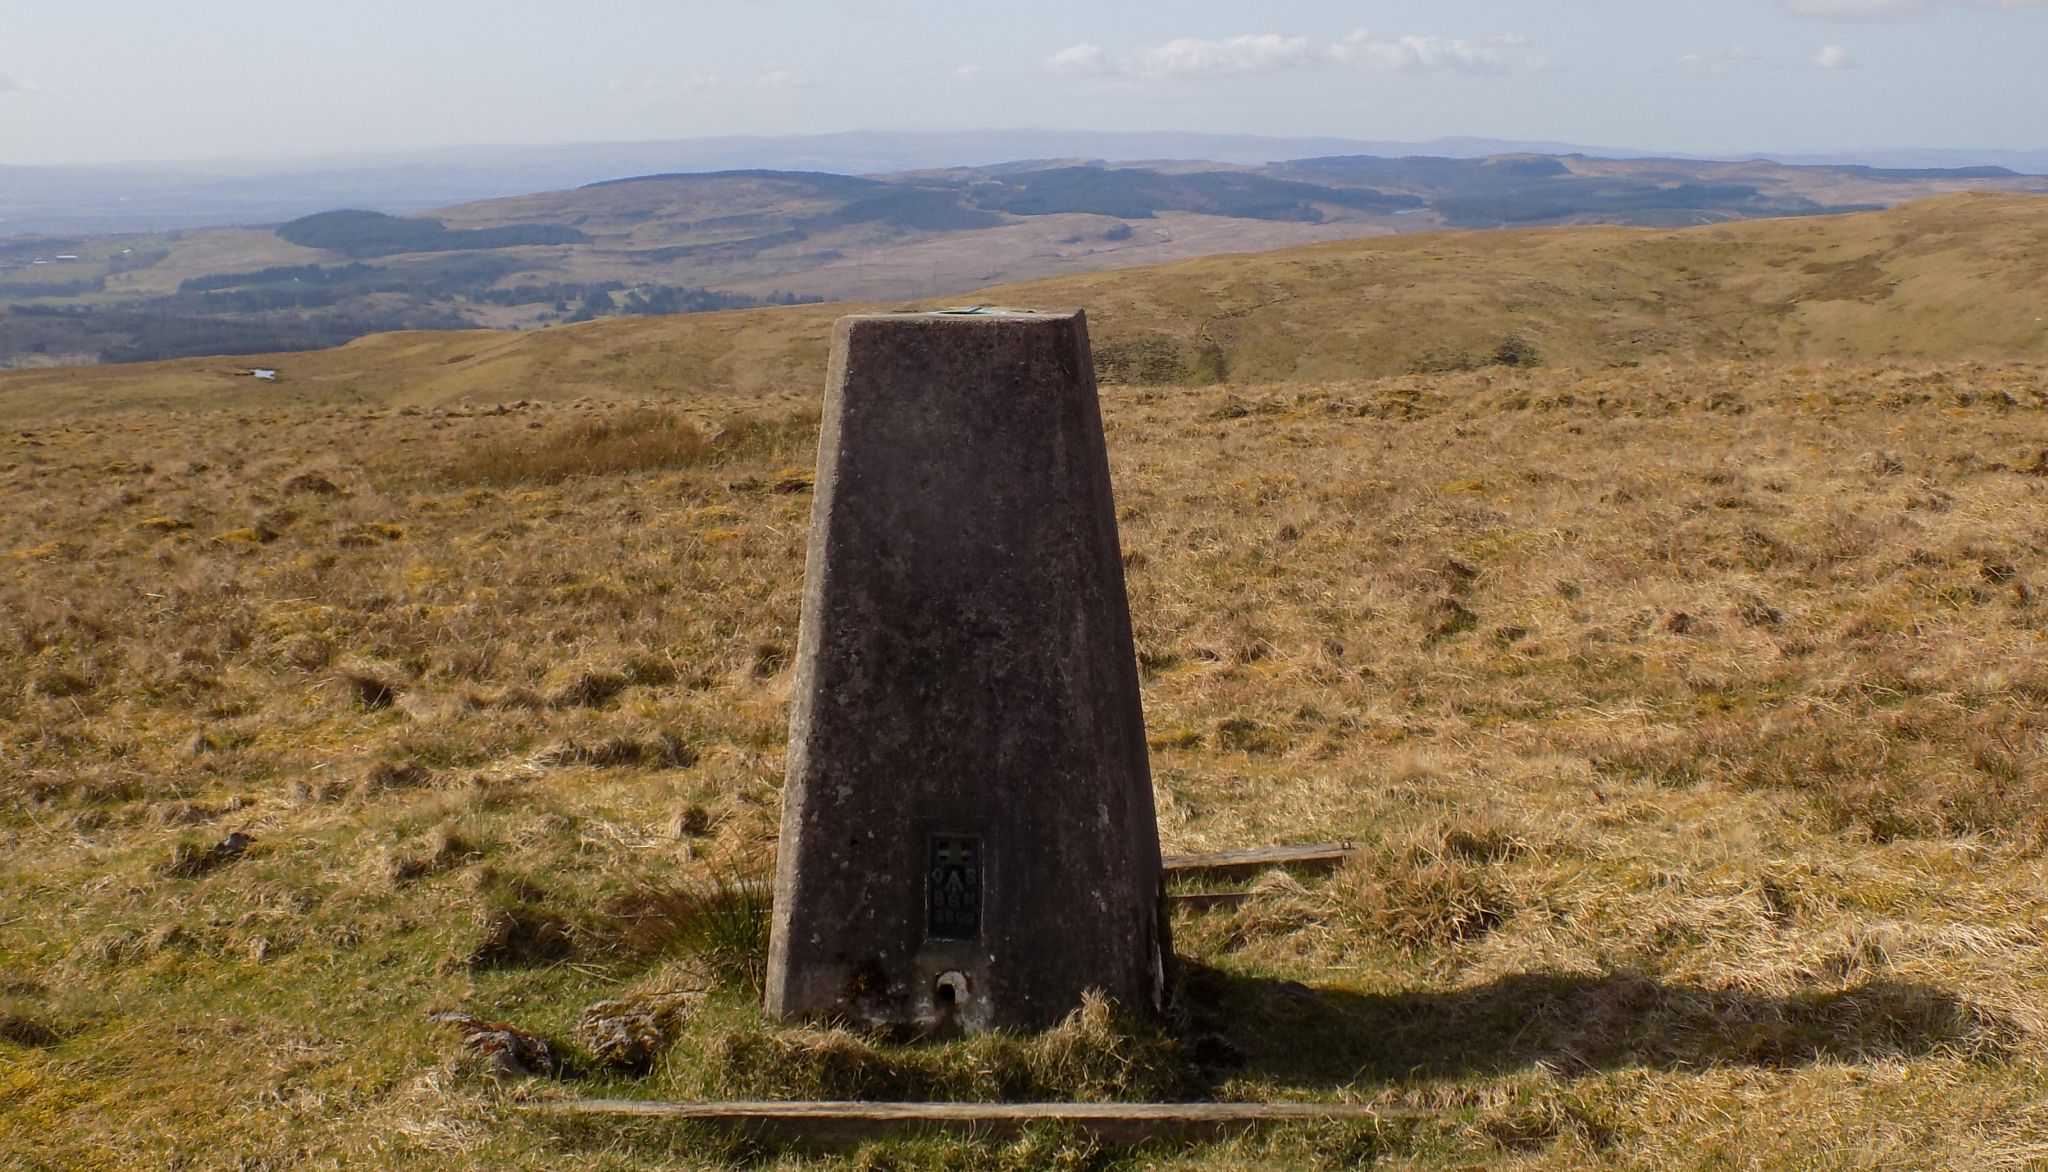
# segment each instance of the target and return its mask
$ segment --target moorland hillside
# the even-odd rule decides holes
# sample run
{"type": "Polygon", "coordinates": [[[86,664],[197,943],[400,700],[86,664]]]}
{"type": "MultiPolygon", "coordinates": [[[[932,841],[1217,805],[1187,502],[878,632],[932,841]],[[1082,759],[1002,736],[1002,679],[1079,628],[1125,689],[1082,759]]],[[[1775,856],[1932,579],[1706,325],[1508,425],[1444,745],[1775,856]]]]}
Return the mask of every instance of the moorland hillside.
{"type": "Polygon", "coordinates": [[[1096,1002],[1047,1035],[911,1042],[761,1017],[762,888],[773,858],[828,312],[805,308],[501,334],[405,334],[278,360],[275,385],[209,361],[0,378],[0,1167],[996,1167],[2031,1168],[2048,1143],[2048,370],[2040,346],[2042,201],[1965,198],[1875,215],[1679,232],[1569,230],[1339,246],[1024,286],[994,297],[1087,304],[1105,356],[1159,354],[1103,393],[1163,843],[1170,854],[1309,840],[1357,844],[1333,875],[1279,872],[1174,905],[1175,1013],[1149,1022],[1096,1002]],[[1005,1140],[906,1138],[823,1156],[659,1124],[575,1121],[538,1108],[567,1098],[1336,1099],[1386,1107],[1384,1121],[1127,1151],[1056,1130],[1005,1140]]]}
{"type": "MultiPolygon", "coordinates": [[[[2048,196],[1967,195],[1937,198],[1886,211],[1665,230],[1600,227],[1429,234],[1347,241],[1260,254],[1214,257],[1155,268],[1098,272],[984,290],[954,301],[1087,307],[1102,378],[1131,383],[1244,383],[1447,371],[1532,362],[1587,368],[1692,360],[2027,358],[2048,345],[2048,196]]],[[[372,336],[333,350],[237,360],[197,360],[0,374],[0,418],[141,402],[197,406],[263,402],[422,404],[586,395],[675,395],[710,389],[745,393],[819,385],[832,319],[856,307],[830,305],[594,322],[536,332],[417,332],[372,336]],[[280,370],[278,382],[253,383],[245,374],[253,365],[280,370]]]]}
{"type": "Polygon", "coordinates": [[[876,176],[754,170],[644,175],[400,216],[360,209],[319,212],[273,226],[88,237],[0,237],[0,369],[319,349],[383,331],[536,328],[613,317],[653,316],[816,301],[901,300],[1049,277],[1348,239],[1458,228],[1611,224],[1664,228],[1878,209],[1946,193],[2048,193],[2048,179],[1992,168],[1938,170],[1503,154],[1485,158],[1334,156],[1234,168],[1198,160],[1113,167],[1081,160],[1046,160],[876,176]]]}

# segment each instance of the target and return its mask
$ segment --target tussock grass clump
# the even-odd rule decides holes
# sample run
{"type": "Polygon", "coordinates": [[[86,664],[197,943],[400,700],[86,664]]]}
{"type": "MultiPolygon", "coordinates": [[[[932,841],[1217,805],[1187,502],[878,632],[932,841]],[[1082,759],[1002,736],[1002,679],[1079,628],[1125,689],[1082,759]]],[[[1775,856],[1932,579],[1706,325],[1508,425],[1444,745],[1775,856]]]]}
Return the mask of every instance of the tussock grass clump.
{"type": "Polygon", "coordinates": [[[483,911],[477,918],[477,940],[466,955],[465,962],[472,967],[486,969],[544,964],[566,959],[577,950],[573,928],[567,918],[547,909],[510,901],[483,911]]]}
{"type": "Polygon", "coordinates": [[[1489,870],[1488,864],[1511,853],[1509,843],[1460,834],[1435,851],[1414,847],[1403,850],[1380,849],[1349,865],[1333,884],[1336,898],[1347,913],[1356,917],[1364,931],[1381,942],[1412,953],[1425,953],[1444,946],[1474,941],[1508,922],[1519,908],[1489,870]]]}
{"type": "Polygon", "coordinates": [[[600,708],[609,703],[634,682],[624,673],[599,670],[579,672],[547,696],[547,703],[556,708],[600,708]]]}
{"type": "Polygon", "coordinates": [[[765,978],[772,893],[766,877],[736,872],[679,886],[644,888],[621,897],[606,911],[613,943],[629,953],[647,955],[679,955],[692,959],[718,979],[758,993],[765,978]]]}
{"type": "Polygon", "coordinates": [[[1534,339],[1525,333],[1516,332],[1501,341],[1488,356],[1490,364],[1503,367],[1516,368],[1536,367],[1542,364],[1543,359],[1540,347],[1534,339]]]}
{"type": "Polygon", "coordinates": [[[35,673],[26,681],[25,692],[31,697],[43,697],[55,699],[67,699],[90,695],[99,685],[91,673],[62,666],[51,666],[35,673]]]}
{"type": "Polygon", "coordinates": [[[1431,344],[1408,364],[1408,372],[1412,374],[1443,374],[1469,372],[1489,367],[1516,368],[1532,368],[1544,364],[1540,345],[1528,334],[1517,331],[1500,340],[1490,351],[1481,352],[1440,344],[1431,344]]]}
{"type": "Polygon", "coordinates": [[[1109,999],[1095,993],[1058,1026],[1032,1037],[995,1033],[944,1046],[891,1042],[844,1029],[725,1027],[708,1040],[699,1077],[707,1083],[690,1091],[725,1098],[963,1101],[1133,1101],[1185,1099],[1202,1087],[1173,1037],[1124,1016],[1109,999]]]}
{"type": "MultiPolygon", "coordinates": [[[[638,407],[528,433],[484,441],[442,465],[439,481],[449,485],[554,485],[576,476],[601,476],[771,461],[801,450],[814,442],[818,418],[815,412],[800,412],[783,418],[734,420],[708,434],[676,410],[662,407],[638,407]]],[[[808,487],[808,475],[795,469],[778,471],[762,483],[786,493],[808,487]]]]}
{"type": "Polygon", "coordinates": [[[365,709],[379,709],[391,707],[402,693],[402,687],[395,673],[385,667],[363,664],[351,664],[337,672],[337,677],[351,703],[365,709]]]}
{"type": "Polygon", "coordinates": [[[474,908],[471,942],[459,960],[473,969],[494,969],[541,965],[564,960],[577,952],[581,934],[575,922],[553,906],[549,893],[535,881],[486,867],[473,876],[479,899],[474,908]]]}
{"type": "Polygon", "coordinates": [[[744,415],[729,421],[715,430],[710,442],[717,463],[726,466],[749,466],[769,469],[748,481],[756,488],[764,487],[788,495],[809,486],[809,467],[813,462],[822,413],[815,405],[809,405],[777,415],[744,415]]]}
{"type": "Polygon", "coordinates": [[[547,767],[582,765],[603,768],[640,766],[650,768],[686,768],[698,760],[697,750],[675,732],[665,730],[650,736],[613,735],[584,738],[571,738],[549,745],[532,758],[534,764],[547,767]]]}
{"type": "Polygon", "coordinates": [[[359,792],[366,795],[392,790],[414,789],[432,784],[433,772],[414,760],[378,761],[364,776],[359,792]]]}
{"type": "Polygon", "coordinates": [[[57,1025],[40,1015],[0,1001],[0,1042],[28,1048],[44,1048],[54,1046],[63,1040],[64,1033],[57,1025]]]}
{"type": "Polygon", "coordinates": [[[397,887],[457,868],[482,858],[489,847],[460,828],[445,823],[437,826],[418,845],[396,851],[387,851],[382,858],[382,875],[390,886],[397,887]]]}
{"type": "Polygon", "coordinates": [[[613,417],[574,422],[535,434],[489,441],[445,464],[440,473],[443,483],[506,486],[525,484],[557,484],[572,476],[613,474],[690,467],[702,462],[710,449],[704,434],[677,413],[656,408],[641,408],[613,417]]]}
{"type": "Polygon", "coordinates": [[[282,492],[288,495],[298,495],[320,497],[332,497],[342,495],[342,489],[326,476],[315,471],[306,471],[294,475],[283,482],[280,487],[282,492]]]}

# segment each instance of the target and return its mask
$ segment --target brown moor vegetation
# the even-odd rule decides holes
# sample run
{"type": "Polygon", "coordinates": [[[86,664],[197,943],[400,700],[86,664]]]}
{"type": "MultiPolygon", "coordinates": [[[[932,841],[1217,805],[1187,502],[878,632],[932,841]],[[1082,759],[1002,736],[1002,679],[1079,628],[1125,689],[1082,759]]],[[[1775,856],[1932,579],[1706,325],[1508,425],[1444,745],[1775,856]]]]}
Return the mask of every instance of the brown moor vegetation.
{"type": "Polygon", "coordinates": [[[1103,397],[1168,852],[1347,838],[1362,850],[1334,877],[1267,875],[1245,903],[1177,915],[1180,1008],[1156,1026],[1094,1004],[1051,1035],[909,1045],[759,1018],[757,877],[771,861],[815,432],[814,311],[591,327],[523,338],[405,336],[292,359],[275,389],[180,364],[0,380],[0,884],[0,1166],[680,1166],[804,1159],[664,1126],[566,1123],[525,1108],[557,1097],[1333,1098],[1428,1110],[1375,1128],[1299,1128],[1198,1148],[1119,1151],[1053,1132],[1004,1143],[903,1139],[845,1156],[863,1167],[1015,1166],[2025,1167],[2048,1150],[2048,359],[2021,308],[1977,291],[2040,289],[2041,207],[1969,200],[1868,217],[1663,234],[1590,231],[1353,244],[1043,286],[1091,307],[1105,349],[1210,320],[1228,384],[1112,384],[1103,397]],[[1703,285],[1674,356],[1618,354],[1587,305],[1689,297],[1682,277],[1541,278],[1543,264],[1601,248],[1689,257],[1703,285]],[[1383,289],[1341,317],[1314,270],[1386,248],[1441,259],[1450,293],[1383,289]],[[1516,332],[1545,364],[1415,373],[1343,369],[1337,341],[1382,336],[1481,359],[1516,332]],[[512,1059],[476,1055],[438,1010],[509,1022],[555,1042],[552,1077],[502,1080],[512,1059]],[[1818,234],[1814,257],[1893,240],[1873,269],[1738,268],[1743,232],[1818,234]],[[1719,301],[1737,286],[1789,301],[1773,322],[1722,339],[1719,301]],[[1923,218],[1995,212],[1938,242],[1923,218]]]}

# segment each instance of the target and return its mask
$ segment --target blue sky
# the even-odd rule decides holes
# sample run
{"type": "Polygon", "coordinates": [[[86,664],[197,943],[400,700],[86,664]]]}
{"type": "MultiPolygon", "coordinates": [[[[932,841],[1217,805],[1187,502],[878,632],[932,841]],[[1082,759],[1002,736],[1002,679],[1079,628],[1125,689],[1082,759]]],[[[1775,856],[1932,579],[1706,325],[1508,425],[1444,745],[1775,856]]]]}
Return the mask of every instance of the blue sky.
{"type": "Polygon", "coordinates": [[[1900,146],[2048,148],[2048,0],[1388,0],[1384,2],[1071,0],[976,5],[877,0],[353,0],[347,5],[289,0],[0,0],[0,165],[393,151],[475,143],[543,143],[878,129],[1009,127],[1230,132],[1410,140],[1472,135],[1691,152],[1845,150],[1900,146]]]}

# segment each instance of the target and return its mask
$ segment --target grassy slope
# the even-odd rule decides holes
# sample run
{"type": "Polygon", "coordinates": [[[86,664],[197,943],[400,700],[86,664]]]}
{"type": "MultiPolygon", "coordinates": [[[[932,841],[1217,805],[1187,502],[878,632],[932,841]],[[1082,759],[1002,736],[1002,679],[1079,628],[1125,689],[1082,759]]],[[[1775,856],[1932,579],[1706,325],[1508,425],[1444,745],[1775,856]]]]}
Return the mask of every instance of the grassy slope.
{"type": "MultiPolygon", "coordinates": [[[[602,998],[708,986],[706,1005],[647,1079],[606,1075],[581,1056],[570,1077],[517,1095],[1342,1095],[1444,1110],[1443,1123],[1385,1133],[1299,1133],[1187,1157],[1254,1167],[1343,1162],[1375,1150],[1420,1167],[1488,1160],[1538,1167],[1733,1163],[1985,1167],[2039,1153],[2048,1078],[2044,774],[2042,367],[1733,366],[1597,374],[1479,374],[1222,390],[1116,389],[1106,399],[1165,840],[1171,851],[1338,837],[1367,844],[1364,859],[1329,882],[1271,881],[1252,907],[1179,918],[1197,1053],[1239,1053],[1242,1065],[1190,1064],[1176,1043],[1086,1020],[1045,1042],[906,1049],[759,1022],[742,972],[645,897],[768,865],[802,554],[809,433],[801,404],[702,395],[690,412],[792,420],[658,469],[501,483],[594,455],[627,404],[542,404],[497,414],[380,408],[134,413],[11,434],[0,449],[0,503],[16,520],[0,556],[0,731],[0,955],[0,1152],[68,1167],[324,1157],[360,1164],[551,1166],[572,1152],[617,1167],[704,1163],[717,1151],[655,1129],[560,1129],[526,1118],[424,1013],[456,1005],[566,1039],[582,1007],[602,998]],[[247,857],[207,870],[176,863],[238,831],[254,838],[247,857]],[[363,679],[388,682],[396,703],[364,702],[363,679]]],[[[897,1151],[938,1165],[1046,1159],[1039,1149],[897,1151]]]]}
{"type": "MultiPolygon", "coordinates": [[[[1586,228],[1391,237],[1038,281],[955,300],[1088,307],[1099,353],[1155,342],[1191,365],[1208,343],[1219,347],[1233,382],[1388,374],[1446,357],[1483,358],[1510,335],[1526,335],[1551,363],[1594,367],[1644,361],[1743,358],[2029,357],[2048,352],[2048,197],[1971,195],[1940,198],[1881,213],[1746,223],[1680,231],[1586,228]]],[[[818,385],[832,319],[854,307],[835,305],[661,319],[605,321],[529,334],[378,335],[332,351],[250,361],[284,369],[287,384],[260,392],[306,402],[426,403],[582,394],[671,394],[704,387],[742,392],[818,385]]],[[[0,375],[0,418],[134,402],[213,404],[251,401],[243,364],[197,361],[0,375]]]]}
{"type": "MultiPolygon", "coordinates": [[[[1167,849],[1348,836],[1368,849],[1329,882],[1269,878],[1252,906],[1178,918],[1192,1020],[1178,1040],[1086,1017],[1047,1039],[908,1048],[759,1022],[743,965],[658,894],[764,868],[770,858],[803,542],[813,380],[792,338],[748,325],[826,320],[802,313],[686,321],[696,352],[642,354],[627,322],[544,336],[387,337],[316,356],[264,399],[187,363],[3,384],[17,420],[0,442],[0,754],[0,1168],[335,1163],[351,1166],[703,1167],[734,1153],[660,1128],[544,1124],[516,1104],[559,1094],[1345,1096],[1442,1110],[1441,1123],[1289,1134],[1153,1158],[1161,1166],[1617,1166],[2024,1167],[2047,1154],[2048,697],[2040,590],[2048,586],[2048,367],[1964,361],[1986,335],[1958,331],[1938,362],[1746,361],[1108,390],[1105,403],[1167,849]],[[580,1052],[567,1080],[500,1089],[424,1011],[458,1005],[564,1038],[591,1001],[706,988],[679,1041],[644,1079],[604,1073],[580,1052]],[[191,860],[234,831],[254,839],[245,857],[208,868],[191,860]],[[661,466],[553,478],[629,448],[661,466]],[[81,408],[154,402],[191,409],[78,415],[81,408]],[[687,443],[662,410],[727,438],[687,443]],[[632,403],[642,385],[677,392],[650,414],[632,403]],[[44,418],[22,417],[23,384],[44,394],[44,418]],[[688,384],[720,362],[735,390],[688,384]],[[542,400],[498,413],[483,398],[542,400]]],[[[1101,1164],[1056,1136],[990,1146],[905,1143],[868,1156],[906,1166],[1101,1164]]],[[[1883,263],[1922,296],[1991,262],[1919,241],[1883,263]]],[[[1185,265],[1146,303],[1134,279],[1111,283],[1133,313],[1229,278],[1224,265],[1185,265]]],[[[1534,265],[1570,235],[1505,237],[1495,265],[1534,265]]],[[[1798,270],[1758,277],[1866,286],[1859,269],[1798,270]]],[[[1671,251],[1715,234],[1591,233],[1671,251]]],[[[1244,297],[1302,256],[1246,260],[1244,297]]],[[[1903,212],[1981,221],[1988,204],[1903,212]]]]}

